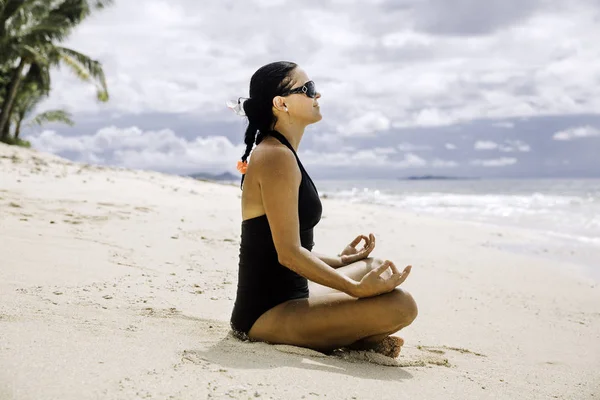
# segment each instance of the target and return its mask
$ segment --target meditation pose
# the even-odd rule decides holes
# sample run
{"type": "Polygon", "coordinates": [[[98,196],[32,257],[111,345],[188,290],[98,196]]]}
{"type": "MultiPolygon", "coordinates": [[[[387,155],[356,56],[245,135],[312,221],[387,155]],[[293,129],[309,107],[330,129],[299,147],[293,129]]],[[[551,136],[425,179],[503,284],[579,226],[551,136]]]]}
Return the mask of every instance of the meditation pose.
{"type": "Polygon", "coordinates": [[[248,125],[245,135],[246,150],[237,166],[242,175],[242,216],[237,295],[231,318],[231,325],[236,336],[254,341],[300,346],[326,352],[341,348],[372,350],[394,357],[398,355],[403,342],[401,338],[390,335],[411,324],[417,315],[417,306],[411,295],[398,287],[411,272],[409,265],[401,273],[392,262],[369,257],[375,246],[375,235],[359,235],[336,257],[313,253],[313,230],[321,218],[322,206],[316,187],[298,157],[297,151],[307,125],[322,120],[318,102],[321,95],[316,91],[315,84],[297,64],[289,62],[275,62],[262,67],[255,72],[250,81],[249,98],[231,106],[247,118],[248,125]],[[362,250],[356,247],[364,240],[362,250]]]}

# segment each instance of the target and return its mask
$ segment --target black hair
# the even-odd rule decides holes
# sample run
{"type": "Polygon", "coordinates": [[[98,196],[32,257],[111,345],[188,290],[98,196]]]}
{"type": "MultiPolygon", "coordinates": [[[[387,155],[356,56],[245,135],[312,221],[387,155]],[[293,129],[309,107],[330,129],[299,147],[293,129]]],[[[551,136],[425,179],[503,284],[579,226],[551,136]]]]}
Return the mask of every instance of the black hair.
{"type": "MultiPolygon", "coordinates": [[[[278,61],[266,65],[258,69],[250,79],[249,98],[243,104],[243,108],[248,120],[248,125],[245,134],[244,141],[246,145],[246,149],[241,158],[242,162],[245,162],[250,154],[255,143],[258,144],[264,139],[273,128],[277,120],[272,111],[273,103],[273,98],[286,92],[293,86],[291,75],[292,71],[297,67],[296,63],[284,61],[278,61]]],[[[245,175],[242,175],[241,186],[242,187],[245,175]]]]}

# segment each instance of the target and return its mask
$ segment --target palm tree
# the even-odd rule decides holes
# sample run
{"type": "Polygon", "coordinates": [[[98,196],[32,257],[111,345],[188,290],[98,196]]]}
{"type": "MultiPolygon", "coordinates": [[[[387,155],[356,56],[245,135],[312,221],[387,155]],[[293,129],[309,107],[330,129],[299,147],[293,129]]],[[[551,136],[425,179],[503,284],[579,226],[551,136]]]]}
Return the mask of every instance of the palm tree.
{"type": "Polygon", "coordinates": [[[22,83],[33,69],[35,75],[48,81],[39,81],[40,86],[49,88],[49,69],[61,63],[72,69],[78,77],[85,81],[95,81],[97,88],[97,96],[100,101],[108,101],[108,93],[104,73],[100,63],[77,51],[57,45],[70,34],[73,28],[90,15],[93,10],[102,8],[112,3],[112,0],[0,0],[0,54],[5,59],[0,59],[0,71],[8,69],[8,75],[5,71],[0,78],[0,95],[2,99],[0,115],[0,138],[6,140],[9,133],[8,127],[14,108],[14,103],[22,83]]]}
{"type": "MultiPolygon", "coordinates": [[[[21,87],[15,99],[13,106],[13,112],[11,116],[11,121],[15,127],[12,137],[13,142],[18,142],[20,139],[21,128],[25,119],[29,117],[40,102],[47,97],[48,92],[39,87],[35,80],[26,80],[21,87]]],[[[46,123],[59,122],[72,126],[74,123],[70,114],[63,110],[48,110],[32,118],[27,122],[27,126],[31,126],[35,125],[40,126],[46,123]]]]}

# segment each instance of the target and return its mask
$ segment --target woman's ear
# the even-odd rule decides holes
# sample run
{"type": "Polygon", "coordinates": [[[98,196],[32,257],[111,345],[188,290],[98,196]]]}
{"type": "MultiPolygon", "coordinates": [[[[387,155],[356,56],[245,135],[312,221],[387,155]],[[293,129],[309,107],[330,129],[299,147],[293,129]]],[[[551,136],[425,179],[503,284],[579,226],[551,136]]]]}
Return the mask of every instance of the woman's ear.
{"type": "Polygon", "coordinates": [[[287,111],[287,107],[284,101],[283,97],[279,96],[275,96],[273,100],[273,104],[274,108],[280,111],[287,111]]]}

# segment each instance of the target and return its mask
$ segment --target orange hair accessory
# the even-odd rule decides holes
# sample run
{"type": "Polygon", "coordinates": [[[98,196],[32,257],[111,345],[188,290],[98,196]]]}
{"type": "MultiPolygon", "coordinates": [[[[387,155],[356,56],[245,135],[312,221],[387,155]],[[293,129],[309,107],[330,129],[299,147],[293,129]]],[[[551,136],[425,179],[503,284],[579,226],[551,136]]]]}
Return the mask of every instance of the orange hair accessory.
{"type": "Polygon", "coordinates": [[[237,170],[242,174],[246,174],[248,163],[247,161],[238,161],[237,164],[237,170]]]}

